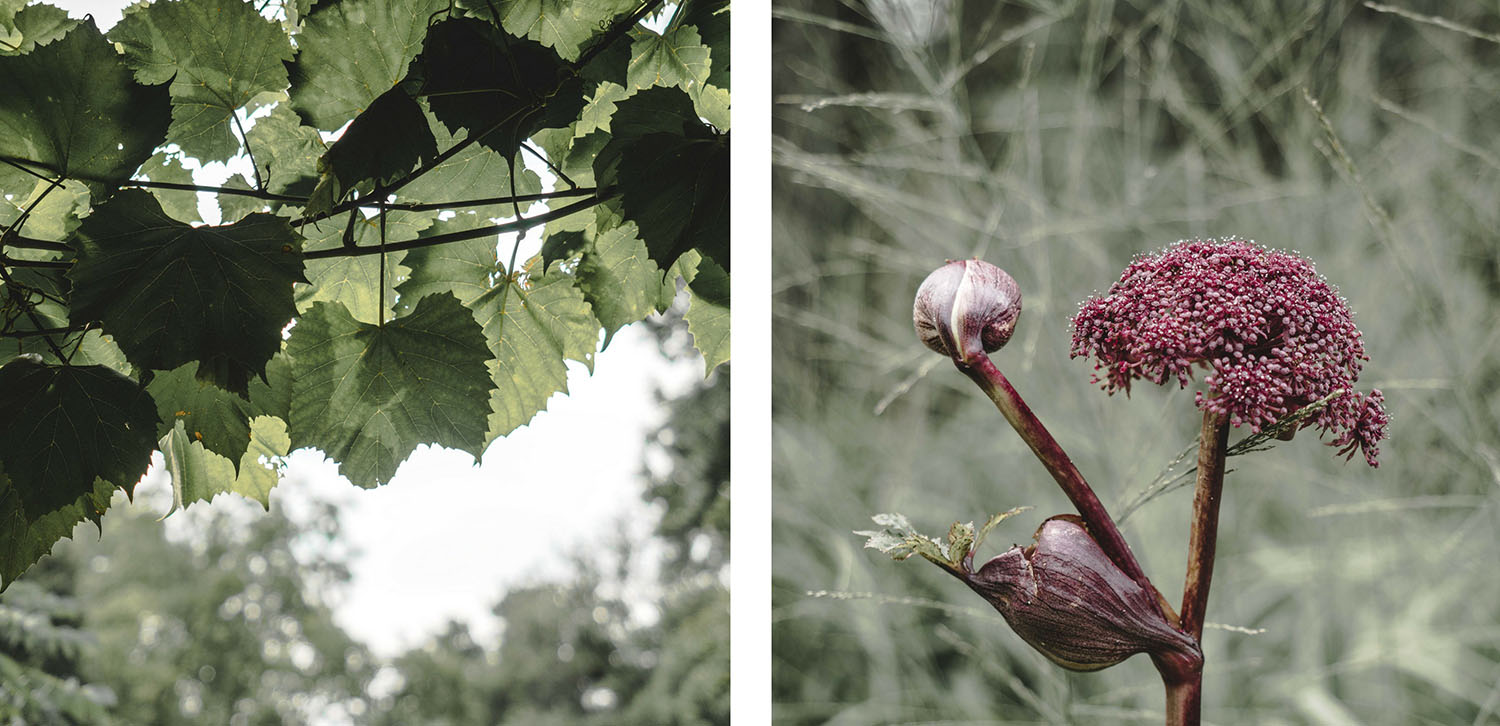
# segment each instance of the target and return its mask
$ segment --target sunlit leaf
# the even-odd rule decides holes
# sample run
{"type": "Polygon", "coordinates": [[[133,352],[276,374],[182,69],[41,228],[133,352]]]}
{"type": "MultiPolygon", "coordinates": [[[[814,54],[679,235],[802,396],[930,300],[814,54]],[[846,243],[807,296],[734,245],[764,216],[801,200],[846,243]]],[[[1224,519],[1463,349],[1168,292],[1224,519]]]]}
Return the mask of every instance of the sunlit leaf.
{"type": "Polygon", "coordinates": [[[440,293],[423,298],[410,314],[381,326],[359,322],[338,305],[319,302],[300,319],[287,345],[294,368],[289,430],[293,448],[315,446],[342,463],[339,470],[357,485],[368,488],[389,481],[401,463],[419,444],[434,443],[466,451],[477,457],[483,453],[490,384],[485,365],[490,356],[481,327],[452,294],[440,293]]]}

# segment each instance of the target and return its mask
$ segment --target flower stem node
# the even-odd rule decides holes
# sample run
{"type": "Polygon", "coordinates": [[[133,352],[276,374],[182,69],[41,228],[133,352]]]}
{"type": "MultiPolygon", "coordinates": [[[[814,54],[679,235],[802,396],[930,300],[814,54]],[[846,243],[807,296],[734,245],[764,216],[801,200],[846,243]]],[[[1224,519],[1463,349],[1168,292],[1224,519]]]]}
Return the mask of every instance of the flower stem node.
{"type": "Polygon", "coordinates": [[[916,294],[913,311],[915,329],[922,342],[929,348],[964,364],[1004,346],[1011,337],[1021,310],[1021,295],[1015,280],[999,267],[977,259],[952,261],[934,271],[923,281],[916,294]]]}
{"type": "Polygon", "coordinates": [[[966,583],[998,610],[1021,638],[1059,666],[1076,671],[1094,671],[1114,665],[1137,653],[1201,663],[1201,650],[1195,640],[1166,621],[1157,606],[1155,598],[1114,564],[1075,515],[1058,515],[1044,521],[1034,536],[1035,544],[1024,548],[1018,545],[993,558],[966,577],[966,583]]]}

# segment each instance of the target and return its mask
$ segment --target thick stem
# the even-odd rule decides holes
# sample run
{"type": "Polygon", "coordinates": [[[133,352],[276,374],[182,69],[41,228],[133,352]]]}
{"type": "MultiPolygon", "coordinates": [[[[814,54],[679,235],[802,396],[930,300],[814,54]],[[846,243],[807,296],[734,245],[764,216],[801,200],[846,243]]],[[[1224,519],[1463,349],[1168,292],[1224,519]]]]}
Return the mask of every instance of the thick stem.
{"type": "Polygon", "coordinates": [[[1200,440],[1196,491],[1193,507],[1187,569],[1181,615],[1181,626],[1184,631],[1201,640],[1215,557],[1219,510],[1224,476],[1229,424],[1226,415],[1205,411],[1200,440]]]}
{"type": "MultiPolygon", "coordinates": [[[[1156,592],[1102,503],[1068,456],[987,355],[981,353],[966,361],[957,361],[958,368],[978,384],[1046,467],[1083,518],[1090,532],[1103,550],[1124,572],[1149,592],[1156,592]]],[[[1170,622],[1176,619],[1165,602],[1160,602],[1164,614],[1170,622]]]]}
{"type": "Polygon", "coordinates": [[[1166,717],[1165,722],[1167,726],[1199,726],[1201,717],[1201,670],[1190,680],[1166,682],[1166,717]]]}

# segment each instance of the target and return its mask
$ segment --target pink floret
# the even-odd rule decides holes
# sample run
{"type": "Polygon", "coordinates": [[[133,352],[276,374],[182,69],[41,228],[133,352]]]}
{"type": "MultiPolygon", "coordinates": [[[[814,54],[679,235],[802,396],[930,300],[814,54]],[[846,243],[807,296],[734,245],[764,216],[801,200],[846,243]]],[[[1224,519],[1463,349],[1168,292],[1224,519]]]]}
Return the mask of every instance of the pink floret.
{"type": "Polygon", "coordinates": [[[1209,370],[1196,400],[1199,409],[1227,414],[1233,426],[1247,425],[1255,431],[1335,391],[1345,391],[1308,422],[1335,437],[1330,443],[1349,456],[1358,448],[1371,466],[1377,466],[1378,441],[1385,438],[1388,419],[1379,390],[1363,395],[1353,390],[1363,363],[1368,359],[1346,303],[1308,261],[1292,253],[1267,249],[1241,239],[1182,241],[1156,254],[1139,256],[1130,263],[1108,293],[1085,300],[1073,320],[1072,356],[1095,358],[1095,378],[1108,392],[1127,391],[1135,378],[1161,385],[1173,379],[1186,388],[1199,364],[1209,370]]]}

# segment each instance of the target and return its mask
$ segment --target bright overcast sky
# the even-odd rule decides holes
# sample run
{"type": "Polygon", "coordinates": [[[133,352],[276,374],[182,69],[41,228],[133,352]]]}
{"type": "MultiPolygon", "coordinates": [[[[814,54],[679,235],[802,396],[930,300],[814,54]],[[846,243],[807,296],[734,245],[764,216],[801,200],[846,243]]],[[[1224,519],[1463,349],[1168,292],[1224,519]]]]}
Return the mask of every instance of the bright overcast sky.
{"type": "MultiPolygon", "coordinates": [[[[333,464],[306,450],[291,456],[286,477],[271,494],[272,507],[285,507],[295,518],[314,500],[339,502],[345,540],[351,549],[353,582],[334,610],[344,627],[386,657],[418,644],[455,618],[470,622],[480,642],[496,634],[490,608],[509,586],[568,576],[570,555],[590,547],[604,549],[622,521],[640,538],[648,534],[656,516],[640,499],[645,435],[664,419],[653,393],[659,385],[669,394],[684,391],[704,374],[702,359],[671,362],[660,355],[654,337],[637,325],[618,331],[607,350],[597,355],[593,377],[579,364],[569,362],[569,395],[555,395],[531,424],[492,444],[479,467],[467,453],[419,447],[390,483],[371,492],[358,489],[337,475],[333,464]]],[[[118,0],[48,0],[78,18],[91,13],[102,31],[114,25],[129,2],[118,0]]],[[[137,489],[139,505],[160,507],[170,483],[157,455],[153,469],[137,489]]],[[[232,171],[250,171],[242,156],[228,165],[214,164],[194,174],[197,184],[221,185],[232,171]]],[[[164,522],[173,537],[191,537],[200,503],[164,522]]],[[[541,248],[539,229],[522,242],[522,259],[541,248]]],[[[206,220],[216,222],[218,209],[204,196],[200,203],[206,220]]],[[[221,496],[213,506],[238,506],[221,496]]],[[[550,189],[551,175],[537,168],[550,189]]]]}

